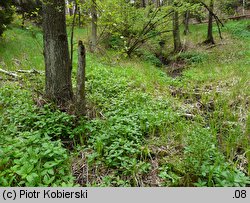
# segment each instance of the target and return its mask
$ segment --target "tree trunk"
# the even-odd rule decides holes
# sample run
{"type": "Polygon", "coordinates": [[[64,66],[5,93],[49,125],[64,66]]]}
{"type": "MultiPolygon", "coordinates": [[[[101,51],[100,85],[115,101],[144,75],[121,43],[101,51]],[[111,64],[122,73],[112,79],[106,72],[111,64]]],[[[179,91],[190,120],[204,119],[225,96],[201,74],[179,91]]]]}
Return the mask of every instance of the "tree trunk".
{"type": "Polygon", "coordinates": [[[73,18],[71,28],[70,44],[70,69],[72,72],[73,62],[73,58],[74,46],[74,42],[73,44],[74,40],[74,32],[76,17],[77,12],[78,8],[78,5],[76,1],[74,8],[75,7],[73,18]]]}
{"type": "Polygon", "coordinates": [[[68,46],[68,41],[66,29],[65,10],[65,0],[45,0],[43,4],[43,25],[44,47],[45,66],[46,80],[46,96],[50,99],[62,105],[66,104],[68,101],[72,100],[73,96],[71,77],[70,62],[68,46]]]}
{"type": "Polygon", "coordinates": [[[85,84],[86,78],[85,74],[86,64],[86,50],[82,42],[83,41],[79,41],[78,46],[78,61],[77,80],[77,84],[76,103],[76,112],[78,116],[82,116],[86,115],[86,101],[85,96],[86,98],[85,88],[85,84]]]}
{"type": "Polygon", "coordinates": [[[21,28],[24,29],[25,23],[25,12],[23,10],[22,15],[22,19],[21,28]]]}
{"type": "Polygon", "coordinates": [[[81,28],[81,9],[79,5],[78,10],[78,27],[81,28]]]}
{"type": "Polygon", "coordinates": [[[245,14],[245,10],[246,0],[243,0],[242,5],[243,3],[243,10],[242,11],[244,16],[245,14]]]}
{"type": "Polygon", "coordinates": [[[210,8],[209,14],[208,29],[207,38],[205,42],[203,43],[210,44],[215,44],[215,42],[213,36],[213,15],[212,11],[213,13],[214,4],[214,0],[210,0],[210,4],[209,8],[210,8]]]}
{"type": "Polygon", "coordinates": [[[173,14],[173,30],[174,46],[174,52],[178,52],[181,51],[182,47],[180,37],[179,21],[179,14],[177,10],[175,10],[173,14]]]}
{"type": "Polygon", "coordinates": [[[66,12],[65,10],[66,14],[67,15],[70,13],[69,8],[69,1],[67,0],[65,0],[66,12]]]}
{"type": "Polygon", "coordinates": [[[190,33],[189,26],[189,22],[190,16],[189,17],[190,13],[190,12],[188,9],[185,13],[184,24],[184,35],[188,35],[190,33]]]}
{"type": "Polygon", "coordinates": [[[145,8],[146,7],[146,3],[145,0],[141,0],[141,7],[145,8]]]}
{"type": "Polygon", "coordinates": [[[91,52],[95,52],[97,44],[97,7],[96,0],[92,0],[92,4],[91,13],[92,17],[91,24],[92,30],[91,39],[90,50],[91,52]]]}
{"type": "Polygon", "coordinates": [[[161,7],[161,1],[160,0],[156,0],[156,6],[157,8],[161,7]]]}
{"type": "Polygon", "coordinates": [[[74,13],[73,4],[73,2],[74,0],[70,0],[68,1],[69,3],[69,13],[71,17],[74,13]]]}

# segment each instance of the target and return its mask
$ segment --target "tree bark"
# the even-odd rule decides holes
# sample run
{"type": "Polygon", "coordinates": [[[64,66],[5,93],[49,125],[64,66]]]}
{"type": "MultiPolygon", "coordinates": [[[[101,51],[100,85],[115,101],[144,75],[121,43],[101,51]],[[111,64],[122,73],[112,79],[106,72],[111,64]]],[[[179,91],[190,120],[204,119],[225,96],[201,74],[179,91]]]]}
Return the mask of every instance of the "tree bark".
{"type": "Polygon", "coordinates": [[[184,24],[184,35],[188,35],[190,33],[189,26],[189,22],[190,16],[189,17],[190,13],[190,12],[188,9],[185,13],[184,24]]]}
{"type": "Polygon", "coordinates": [[[65,0],[43,0],[43,25],[44,47],[45,69],[46,78],[45,76],[46,87],[45,88],[46,92],[46,96],[50,99],[61,105],[63,105],[73,99],[73,95],[71,77],[70,60],[69,56],[68,41],[66,29],[65,8],[65,0]]]}
{"type": "Polygon", "coordinates": [[[79,41],[78,46],[78,61],[77,80],[77,84],[76,103],[76,112],[78,116],[85,116],[86,114],[86,101],[85,96],[86,98],[85,87],[86,75],[85,77],[86,70],[85,72],[86,66],[86,50],[82,42],[83,41],[79,41]]]}
{"type": "Polygon", "coordinates": [[[245,15],[245,12],[246,0],[243,0],[243,8],[242,12],[243,10],[243,15],[245,15]]]}
{"type": "Polygon", "coordinates": [[[79,5],[78,10],[78,27],[81,28],[81,7],[79,5]]]}
{"type": "Polygon", "coordinates": [[[179,20],[179,14],[177,10],[174,10],[173,17],[173,30],[174,46],[174,52],[178,52],[181,51],[182,47],[182,46],[180,38],[179,20]]]}
{"type": "MultiPolygon", "coordinates": [[[[25,23],[25,12],[22,8],[21,10],[22,14],[21,13],[22,16],[22,20],[21,27],[23,30],[25,23]]],[[[19,4],[20,2],[20,6],[23,6],[23,2],[24,1],[20,0],[19,4]]]]}
{"type": "Polygon", "coordinates": [[[141,7],[144,8],[146,7],[146,3],[145,0],[141,0],[141,7]]]}
{"type": "Polygon", "coordinates": [[[215,42],[213,36],[213,14],[214,4],[214,0],[210,0],[209,13],[208,29],[207,38],[205,42],[203,43],[210,44],[215,44],[215,42]]]}
{"type": "Polygon", "coordinates": [[[160,0],[156,0],[156,6],[157,8],[161,7],[161,1],[160,0]]]}
{"type": "Polygon", "coordinates": [[[72,72],[73,64],[73,59],[74,45],[73,47],[74,43],[73,44],[74,40],[74,32],[76,17],[77,12],[78,8],[78,6],[77,2],[75,2],[75,6],[73,7],[75,7],[72,23],[71,28],[70,43],[70,69],[72,72]]]}
{"type": "Polygon", "coordinates": [[[91,37],[90,51],[93,52],[95,52],[97,44],[97,19],[98,21],[97,16],[97,7],[96,0],[92,0],[91,15],[92,16],[91,25],[92,30],[91,37]]]}

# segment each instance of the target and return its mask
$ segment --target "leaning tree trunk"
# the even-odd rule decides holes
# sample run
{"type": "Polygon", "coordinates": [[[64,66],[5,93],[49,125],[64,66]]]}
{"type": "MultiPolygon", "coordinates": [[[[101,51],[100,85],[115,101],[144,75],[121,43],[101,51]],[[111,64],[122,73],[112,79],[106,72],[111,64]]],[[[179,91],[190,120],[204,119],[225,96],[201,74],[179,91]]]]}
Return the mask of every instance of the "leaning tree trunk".
{"type": "Polygon", "coordinates": [[[177,10],[174,10],[173,17],[173,30],[174,46],[174,52],[178,52],[181,51],[182,47],[180,37],[179,21],[179,14],[177,10]]]}
{"type": "Polygon", "coordinates": [[[213,36],[213,16],[214,0],[210,0],[210,4],[209,9],[210,9],[209,14],[208,29],[207,38],[205,42],[203,43],[210,44],[215,44],[215,42],[213,36]]]}
{"type": "Polygon", "coordinates": [[[44,45],[44,51],[46,74],[46,96],[50,99],[58,103],[63,105],[72,100],[73,96],[71,77],[70,61],[69,54],[68,45],[68,41],[66,29],[65,10],[65,0],[43,0],[43,23],[44,45]]]}

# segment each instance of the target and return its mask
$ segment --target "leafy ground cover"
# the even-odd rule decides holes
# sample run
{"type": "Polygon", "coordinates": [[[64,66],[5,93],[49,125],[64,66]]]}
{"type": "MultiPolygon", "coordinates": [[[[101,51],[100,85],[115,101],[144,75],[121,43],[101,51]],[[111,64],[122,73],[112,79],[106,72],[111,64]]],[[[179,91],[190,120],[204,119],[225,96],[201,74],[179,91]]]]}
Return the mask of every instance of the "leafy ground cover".
{"type": "MultiPolygon", "coordinates": [[[[5,75],[1,75],[0,106],[1,117],[0,122],[0,185],[7,186],[61,186],[65,185],[100,186],[244,186],[249,185],[250,170],[249,166],[250,156],[249,138],[250,132],[249,95],[250,32],[247,28],[249,21],[227,22],[224,32],[224,40],[217,39],[217,46],[209,47],[198,44],[204,39],[205,25],[192,26],[191,35],[187,37],[186,52],[175,56],[176,62],[158,69],[149,62],[143,62],[139,59],[124,59],[112,53],[95,55],[87,54],[87,84],[88,118],[82,119],[59,111],[51,104],[47,104],[40,94],[43,90],[44,74],[32,75],[23,74],[18,80],[12,80],[5,75]],[[185,66],[180,75],[174,78],[168,76],[169,70],[179,65],[180,60],[185,66]]],[[[42,53],[40,48],[42,37],[39,30],[29,26],[25,31],[13,26],[0,43],[0,63],[2,68],[7,70],[30,69],[34,68],[42,71],[44,66],[42,53]]],[[[76,29],[76,39],[86,39],[85,31],[76,29]]]]}

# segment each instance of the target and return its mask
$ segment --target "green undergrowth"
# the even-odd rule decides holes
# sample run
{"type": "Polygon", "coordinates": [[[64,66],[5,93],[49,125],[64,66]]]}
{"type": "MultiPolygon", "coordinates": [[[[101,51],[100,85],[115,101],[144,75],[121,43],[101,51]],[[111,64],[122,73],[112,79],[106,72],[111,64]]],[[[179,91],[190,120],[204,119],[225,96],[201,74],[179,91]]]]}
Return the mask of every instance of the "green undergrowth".
{"type": "Polygon", "coordinates": [[[43,70],[44,66],[43,57],[43,50],[42,35],[40,29],[36,28],[32,26],[23,29],[13,26],[11,29],[6,31],[0,41],[0,66],[4,69],[11,70],[17,70],[15,69],[24,70],[34,69],[39,70],[43,70]]]}
{"type": "Polygon", "coordinates": [[[250,35],[249,20],[243,20],[241,21],[236,22],[230,21],[232,22],[227,23],[226,28],[227,31],[231,33],[235,36],[239,38],[244,38],[249,40],[250,39],[250,35]]]}
{"type": "MultiPolygon", "coordinates": [[[[249,41],[245,34],[235,39],[231,37],[233,26],[236,22],[230,22],[224,33],[225,38],[223,43],[215,47],[191,46],[187,51],[176,56],[176,60],[184,60],[187,64],[188,68],[184,70],[181,77],[173,78],[169,77],[164,69],[155,67],[150,63],[156,63],[150,56],[147,62],[142,62],[138,59],[129,60],[120,58],[114,59],[112,55],[102,56],[87,55],[87,97],[88,119],[80,120],[73,116],[59,111],[51,104],[45,105],[39,105],[43,101],[33,93],[38,89],[41,91],[43,76],[29,77],[16,81],[2,82],[0,96],[0,186],[70,186],[77,184],[84,186],[244,186],[249,185],[249,128],[250,124],[249,105],[249,41]]],[[[34,42],[30,29],[22,30],[15,27],[7,32],[4,40],[0,42],[1,63],[7,70],[30,69],[34,67],[39,70],[43,70],[43,60],[38,49],[33,48],[34,42]],[[25,61],[25,55],[29,59],[34,55],[38,58],[25,61]]],[[[206,30],[206,25],[199,25],[196,33],[187,37],[191,43],[197,43],[195,37],[206,30]]],[[[86,32],[76,30],[76,39],[81,39],[81,35],[86,32]]],[[[38,31],[35,38],[41,44],[41,39],[38,31]]],[[[192,25],[191,32],[196,28],[192,25]]],[[[76,56],[74,67],[76,67],[76,56]]]]}
{"type": "Polygon", "coordinates": [[[89,157],[89,162],[95,165],[99,163],[106,168],[113,169],[115,173],[114,178],[121,177],[119,178],[127,181],[125,183],[136,186],[142,175],[147,173],[150,169],[149,156],[150,158],[150,152],[146,146],[146,139],[150,137],[159,136],[165,133],[167,129],[162,126],[169,126],[173,123],[178,123],[178,117],[173,113],[167,100],[163,99],[154,100],[152,96],[141,91],[140,87],[136,86],[135,82],[128,79],[125,69],[121,73],[118,68],[111,69],[107,67],[99,65],[93,69],[88,77],[89,85],[88,84],[89,99],[101,110],[103,117],[100,119],[95,119],[90,122],[91,127],[90,134],[90,138],[88,141],[88,147],[93,150],[89,157]]]}
{"type": "Polygon", "coordinates": [[[87,142],[88,161],[90,165],[99,169],[100,175],[102,170],[106,171],[111,170],[111,175],[107,175],[103,177],[104,182],[94,182],[90,184],[112,186],[131,185],[129,186],[150,185],[143,178],[153,170],[152,162],[157,161],[161,169],[158,175],[162,185],[174,186],[181,185],[197,185],[202,184],[205,186],[245,186],[248,182],[248,178],[231,164],[226,159],[219,149],[218,143],[214,131],[197,122],[199,119],[193,121],[189,121],[184,118],[177,112],[173,112],[171,101],[166,97],[157,97],[145,91],[144,87],[137,85],[143,83],[143,77],[139,77],[134,80],[130,80],[131,68],[109,67],[99,64],[93,64],[90,72],[88,76],[88,98],[101,113],[100,118],[90,121],[89,126],[89,138],[87,142]],[[155,150],[159,147],[166,147],[170,147],[169,152],[167,149],[165,153],[172,157],[171,151],[171,147],[175,147],[182,162],[175,162],[167,157],[159,155],[155,150]],[[163,175],[168,172],[173,175],[163,175]]]}
{"type": "Polygon", "coordinates": [[[175,83],[174,88],[174,97],[183,103],[180,108],[189,114],[194,116],[200,119],[199,123],[210,129],[214,136],[214,143],[217,142],[219,150],[223,153],[226,159],[231,163],[233,163],[245,173],[249,175],[249,149],[250,143],[248,130],[249,126],[247,120],[249,116],[249,80],[250,76],[249,65],[249,59],[250,55],[249,48],[249,30],[247,30],[248,21],[240,21],[238,22],[230,22],[226,24],[223,35],[224,39],[214,47],[209,47],[202,51],[207,55],[207,59],[199,63],[193,64],[181,74],[184,76],[178,78],[179,82],[175,83]]]}
{"type": "Polygon", "coordinates": [[[74,185],[74,180],[71,173],[70,166],[69,155],[67,151],[62,145],[58,138],[64,136],[72,136],[72,117],[57,111],[52,112],[49,107],[39,108],[35,107],[30,92],[21,88],[17,85],[10,84],[1,86],[0,97],[0,111],[1,115],[0,122],[0,186],[70,186],[74,185]]]}
{"type": "Polygon", "coordinates": [[[250,96],[249,85],[250,72],[249,69],[249,59],[250,55],[249,48],[250,44],[249,37],[250,32],[246,29],[250,21],[241,21],[237,22],[230,22],[226,24],[226,31],[223,35],[225,39],[218,45],[211,50],[206,51],[209,55],[208,59],[199,64],[192,65],[188,70],[184,71],[180,82],[176,85],[179,92],[177,97],[182,101],[186,103],[190,113],[202,115],[205,124],[216,132],[218,141],[221,149],[226,156],[228,158],[232,161],[238,159],[237,156],[242,155],[249,161],[245,153],[249,151],[249,133],[246,133],[248,128],[247,119],[249,115],[249,94],[250,96]],[[228,32],[233,35],[234,39],[227,33],[228,32]],[[218,55],[221,58],[218,60],[218,55]]]}

